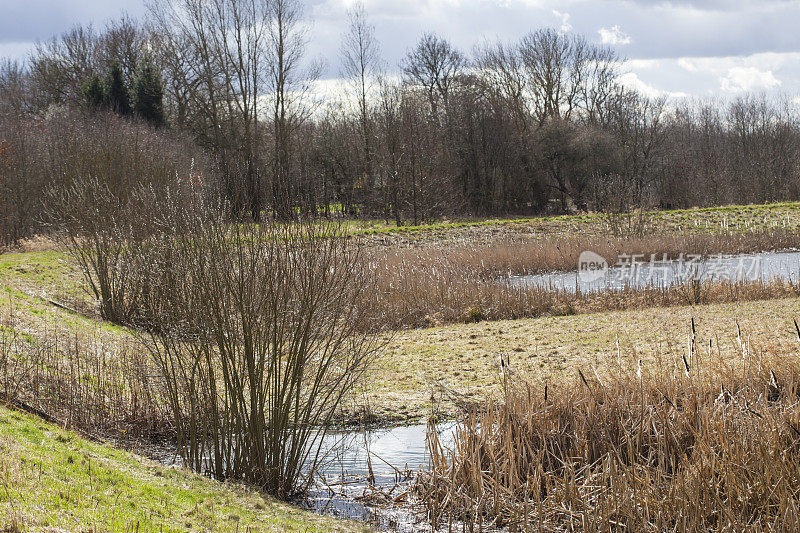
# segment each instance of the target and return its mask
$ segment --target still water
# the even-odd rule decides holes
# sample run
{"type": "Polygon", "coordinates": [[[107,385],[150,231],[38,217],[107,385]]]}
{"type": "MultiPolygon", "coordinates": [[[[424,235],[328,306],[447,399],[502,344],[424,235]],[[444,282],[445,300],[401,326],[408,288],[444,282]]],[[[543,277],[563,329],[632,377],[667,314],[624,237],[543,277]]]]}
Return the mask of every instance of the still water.
{"type": "Polygon", "coordinates": [[[534,275],[512,276],[507,281],[514,287],[533,287],[545,290],[557,290],[573,293],[601,292],[626,288],[664,288],[686,283],[691,280],[710,281],[743,281],[766,282],[775,279],[797,282],[800,275],[800,251],[788,251],[741,255],[720,255],[707,257],[687,256],[671,260],[656,256],[620,256],[616,264],[603,264],[602,258],[588,253],[598,260],[582,263],[579,270],[568,272],[548,272],[534,275]]]}
{"type": "MultiPolygon", "coordinates": [[[[408,492],[418,469],[427,467],[429,458],[426,439],[427,429],[425,423],[391,428],[360,431],[335,432],[327,435],[322,448],[328,452],[308,501],[308,506],[319,512],[332,514],[340,517],[372,522],[380,529],[396,531],[423,531],[428,528],[421,513],[415,510],[408,492]],[[370,475],[369,463],[371,463],[375,489],[389,496],[398,505],[371,505],[362,498],[372,493],[368,479],[370,475]]],[[[437,427],[440,441],[444,447],[452,445],[454,425],[449,423],[437,427]]]]}

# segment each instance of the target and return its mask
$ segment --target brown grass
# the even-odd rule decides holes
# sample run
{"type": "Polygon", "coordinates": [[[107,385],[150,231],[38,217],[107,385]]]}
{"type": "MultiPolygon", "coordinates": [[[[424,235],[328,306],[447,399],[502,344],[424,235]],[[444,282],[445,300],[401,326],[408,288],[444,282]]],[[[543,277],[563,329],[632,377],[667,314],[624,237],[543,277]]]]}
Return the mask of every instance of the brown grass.
{"type": "Polygon", "coordinates": [[[37,414],[64,427],[73,428],[94,437],[105,437],[130,443],[141,437],[154,438],[169,432],[169,416],[165,408],[163,388],[154,375],[154,367],[147,354],[131,340],[121,335],[112,335],[100,330],[88,331],[62,324],[39,327],[34,334],[27,333],[17,318],[17,311],[5,308],[0,316],[0,401],[37,414]]]}
{"type": "Polygon", "coordinates": [[[445,323],[508,319],[660,306],[752,300],[797,295],[799,288],[788,282],[705,283],[697,288],[680,285],[667,288],[627,288],[621,291],[577,294],[555,288],[515,287],[502,282],[505,276],[555,271],[576,271],[580,253],[589,250],[599,253],[613,266],[621,254],[675,258],[684,255],[740,254],[800,247],[800,232],[778,229],[739,234],[704,234],[681,236],[654,236],[625,238],[569,237],[547,240],[538,239],[502,240],[490,244],[380,250],[373,250],[372,271],[379,281],[380,297],[374,304],[373,312],[393,328],[422,327],[445,323]]]}
{"type": "Polygon", "coordinates": [[[573,384],[536,386],[514,377],[513,367],[504,373],[504,394],[501,402],[488,401],[458,425],[454,446],[445,450],[432,430],[429,434],[431,468],[420,477],[417,489],[426,504],[430,519],[437,527],[456,519],[474,526],[494,525],[529,530],[586,530],[599,531],[796,530],[800,525],[800,368],[797,345],[791,354],[780,356],[757,350],[738,333],[740,357],[736,362],[724,359],[710,339],[699,337],[693,327],[688,332],[686,348],[665,354],[659,362],[648,364],[640,362],[600,374],[584,367],[573,384]]]}

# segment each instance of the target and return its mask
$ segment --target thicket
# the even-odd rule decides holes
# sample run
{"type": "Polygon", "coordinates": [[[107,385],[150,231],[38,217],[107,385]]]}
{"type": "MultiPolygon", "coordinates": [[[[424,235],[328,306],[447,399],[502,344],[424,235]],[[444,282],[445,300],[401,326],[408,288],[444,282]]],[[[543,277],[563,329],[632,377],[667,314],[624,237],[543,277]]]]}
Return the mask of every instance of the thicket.
{"type": "MultiPolygon", "coordinates": [[[[329,216],[378,217],[399,224],[414,224],[449,215],[497,215],[584,211],[623,212],[639,209],[755,203],[800,199],[800,125],[790,99],[745,95],[724,101],[698,102],[652,98],[626,88],[619,78],[625,64],[614,52],[579,35],[546,29],[532,32],[511,43],[488,43],[468,55],[437,34],[424,34],[399,65],[400,80],[384,75],[376,34],[363,7],[354,9],[342,38],[342,73],[349,91],[320,100],[312,89],[319,73],[306,58],[307,26],[300,4],[293,0],[251,3],[235,0],[198,4],[188,0],[156,1],[143,24],[124,18],[99,31],[81,26],[42,44],[26,63],[5,62],[0,69],[0,138],[8,139],[13,122],[36,123],[61,108],[110,109],[123,116],[130,113],[176,137],[187,136],[206,153],[216,171],[205,174],[236,220],[329,216]],[[261,33],[243,30],[262,26],[261,33]]],[[[24,203],[36,202],[36,188],[19,188],[5,165],[1,182],[24,203]]],[[[6,239],[29,231],[18,216],[3,215],[6,239]]]]}

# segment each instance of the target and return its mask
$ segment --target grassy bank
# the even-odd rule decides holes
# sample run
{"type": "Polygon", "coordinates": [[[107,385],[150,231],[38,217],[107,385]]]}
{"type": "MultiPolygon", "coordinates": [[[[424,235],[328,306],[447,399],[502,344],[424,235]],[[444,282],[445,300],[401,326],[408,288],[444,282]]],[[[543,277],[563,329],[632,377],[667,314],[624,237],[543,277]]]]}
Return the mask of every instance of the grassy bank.
{"type": "Polygon", "coordinates": [[[380,244],[436,244],[468,241],[474,243],[492,240],[502,235],[513,236],[542,236],[555,237],[573,235],[589,236],[652,233],[664,235],[674,234],[709,233],[720,231],[740,232],[779,227],[798,227],[800,223],[800,201],[757,205],[740,205],[704,208],[654,211],[625,215],[586,214],[522,218],[459,219],[415,226],[396,226],[378,221],[353,221],[348,223],[354,234],[365,236],[380,244]]]}
{"type": "Polygon", "coordinates": [[[764,347],[778,353],[787,353],[798,346],[792,319],[800,317],[800,299],[790,298],[693,306],[659,307],[622,311],[450,325],[398,332],[388,346],[370,382],[373,388],[367,395],[371,407],[380,418],[396,417],[422,419],[434,404],[446,413],[452,412],[459,401],[476,401],[485,395],[493,396],[500,392],[499,353],[508,353],[513,370],[531,381],[556,383],[574,379],[579,368],[592,375],[617,364],[619,353],[623,367],[635,373],[637,358],[646,364],[668,356],[672,362],[684,350],[691,320],[694,316],[698,336],[714,340],[714,351],[731,360],[741,356],[737,336],[737,321],[743,338],[755,348],[764,347]]]}
{"type": "Polygon", "coordinates": [[[279,502],[243,486],[222,484],[179,468],[168,468],[140,457],[80,438],[75,434],[23,413],[0,408],[0,530],[14,532],[37,531],[107,531],[111,532],[254,531],[365,531],[364,526],[313,514],[279,502]]]}

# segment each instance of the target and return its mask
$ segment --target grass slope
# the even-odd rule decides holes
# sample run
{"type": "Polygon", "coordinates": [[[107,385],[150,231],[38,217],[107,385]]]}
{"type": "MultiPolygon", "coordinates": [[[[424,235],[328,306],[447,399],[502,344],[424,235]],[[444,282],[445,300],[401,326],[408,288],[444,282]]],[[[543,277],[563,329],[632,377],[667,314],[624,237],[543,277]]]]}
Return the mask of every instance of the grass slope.
{"type": "MultiPolygon", "coordinates": [[[[440,382],[447,388],[474,400],[500,392],[498,361],[500,352],[510,353],[512,369],[536,381],[556,382],[576,379],[578,368],[589,375],[618,364],[635,373],[638,357],[646,364],[660,357],[666,358],[671,363],[685,353],[691,318],[695,319],[699,344],[705,348],[712,339],[714,354],[729,360],[740,358],[736,322],[740,325],[745,342],[750,341],[754,350],[767,347],[776,354],[796,350],[798,341],[792,320],[800,317],[800,301],[796,298],[665,308],[653,308],[574,315],[450,325],[397,332],[391,340],[370,380],[369,403],[380,419],[397,418],[413,419],[424,417],[431,407],[432,383],[440,382]],[[620,348],[621,361],[617,361],[617,342],[620,348]]],[[[439,393],[433,388],[435,400],[444,402],[440,407],[446,412],[452,409],[452,399],[439,393]]]]}
{"type": "Polygon", "coordinates": [[[349,223],[353,234],[371,237],[380,242],[389,243],[398,241],[407,243],[432,242],[491,239],[500,234],[514,234],[553,237],[569,235],[606,235],[615,228],[622,230],[629,223],[645,225],[648,232],[663,234],[679,234],[724,231],[749,231],[787,225],[794,228],[800,226],[800,201],[757,205],[745,205],[654,211],[631,216],[621,215],[585,214],[522,218],[472,219],[445,221],[423,225],[399,227],[372,221],[354,221],[349,223]]]}
{"type": "Polygon", "coordinates": [[[0,530],[7,531],[179,532],[190,531],[272,531],[311,532],[334,531],[345,532],[366,530],[365,526],[321,516],[278,502],[253,490],[237,485],[219,483],[179,468],[167,468],[137,456],[89,441],[23,413],[0,408],[0,530]]]}

